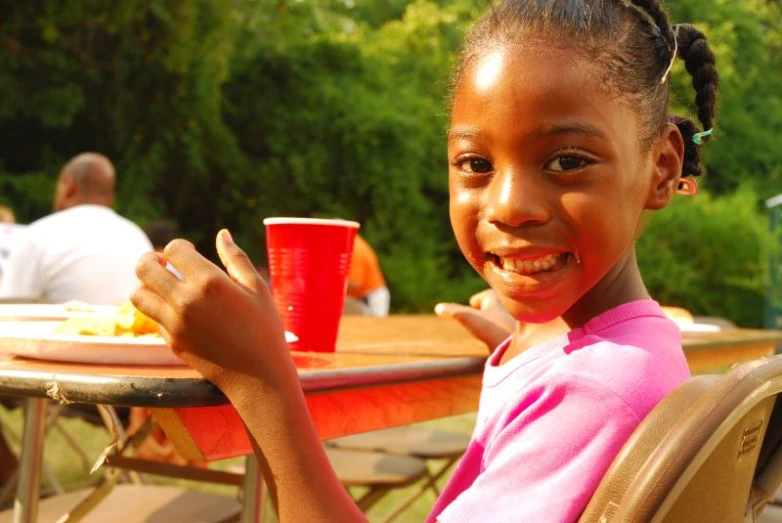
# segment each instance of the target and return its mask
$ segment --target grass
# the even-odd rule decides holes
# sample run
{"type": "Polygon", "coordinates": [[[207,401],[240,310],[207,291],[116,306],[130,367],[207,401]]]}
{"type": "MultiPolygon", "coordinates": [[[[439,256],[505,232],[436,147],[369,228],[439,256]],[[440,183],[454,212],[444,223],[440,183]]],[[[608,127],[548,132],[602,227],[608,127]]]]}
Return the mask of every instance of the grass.
{"type": "MultiPolygon", "coordinates": [[[[82,485],[86,482],[94,482],[100,478],[101,470],[91,478],[88,473],[92,463],[110,442],[110,435],[105,429],[88,424],[81,420],[61,418],[60,423],[65,431],[77,441],[89,460],[85,464],[68,444],[66,438],[56,430],[50,430],[47,435],[44,450],[44,460],[59,482],[65,487],[82,485]]],[[[370,521],[382,521],[386,515],[415,490],[416,484],[407,488],[394,490],[366,513],[370,521]]],[[[232,487],[151,476],[144,477],[158,484],[179,486],[209,492],[232,496],[237,495],[237,489],[232,487]]],[[[461,432],[467,434],[471,433],[475,420],[475,414],[470,414],[421,423],[419,425],[446,431],[461,432]]],[[[14,435],[21,436],[22,430],[22,410],[6,411],[0,407],[0,416],[6,437],[13,448],[18,451],[19,447],[14,435]]],[[[435,501],[435,494],[430,491],[422,496],[396,520],[400,522],[418,522],[424,520],[435,501]]],[[[223,470],[244,464],[243,457],[211,463],[210,467],[223,470]]],[[[442,488],[450,476],[450,471],[437,483],[442,488]]],[[[356,499],[364,490],[357,488],[350,491],[356,499]]],[[[439,469],[441,463],[434,461],[429,466],[433,469],[439,469]]],[[[46,479],[44,475],[43,483],[46,488],[46,479]]],[[[270,521],[274,518],[264,518],[270,521]]]]}

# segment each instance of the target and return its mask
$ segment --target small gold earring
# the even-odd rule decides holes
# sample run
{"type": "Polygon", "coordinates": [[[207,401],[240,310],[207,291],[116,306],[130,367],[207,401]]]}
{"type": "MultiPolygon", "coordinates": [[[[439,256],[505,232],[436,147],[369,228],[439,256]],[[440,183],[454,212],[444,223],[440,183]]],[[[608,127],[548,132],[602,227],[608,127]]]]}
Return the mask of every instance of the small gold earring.
{"type": "Polygon", "coordinates": [[[680,179],[676,192],[679,194],[691,196],[698,194],[699,188],[696,180],[690,177],[680,179]]]}

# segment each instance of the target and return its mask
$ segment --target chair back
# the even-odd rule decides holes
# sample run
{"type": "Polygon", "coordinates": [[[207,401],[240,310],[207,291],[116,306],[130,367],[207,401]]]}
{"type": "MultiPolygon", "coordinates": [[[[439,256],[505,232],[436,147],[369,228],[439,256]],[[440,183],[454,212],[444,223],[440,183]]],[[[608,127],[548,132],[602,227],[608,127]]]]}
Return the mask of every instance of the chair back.
{"type": "Polygon", "coordinates": [[[723,376],[695,376],[667,396],[642,422],[616,457],[582,516],[579,522],[666,522],[709,523],[754,522],[782,481],[782,403],[775,401],[782,390],[782,355],[752,361],[739,365],[723,376]]]}

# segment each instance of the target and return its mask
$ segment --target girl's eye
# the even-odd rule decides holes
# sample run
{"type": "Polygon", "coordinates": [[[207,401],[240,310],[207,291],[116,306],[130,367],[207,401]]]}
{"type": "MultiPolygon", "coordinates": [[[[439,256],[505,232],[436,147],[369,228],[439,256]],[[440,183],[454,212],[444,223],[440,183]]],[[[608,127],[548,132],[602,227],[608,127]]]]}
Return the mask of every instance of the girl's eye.
{"type": "Polygon", "coordinates": [[[587,159],[580,156],[570,155],[562,155],[549,162],[546,166],[547,170],[555,172],[566,172],[580,169],[592,163],[587,159]]]}
{"type": "Polygon", "coordinates": [[[493,168],[492,164],[488,161],[479,157],[471,157],[456,162],[455,165],[464,172],[471,174],[481,174],[491,172],[493,168]]]}

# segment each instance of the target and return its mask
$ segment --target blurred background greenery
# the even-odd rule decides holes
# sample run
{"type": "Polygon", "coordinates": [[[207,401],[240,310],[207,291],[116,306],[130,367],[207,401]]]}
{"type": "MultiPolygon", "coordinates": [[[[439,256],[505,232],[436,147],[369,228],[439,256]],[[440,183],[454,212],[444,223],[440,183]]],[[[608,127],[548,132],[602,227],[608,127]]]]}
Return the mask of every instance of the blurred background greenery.
{"type": "MultiPolygon", "coordinates": [[[[428,311],[439,300],[463,300],[484,285],[458,253],[447,217],[446,101],[455,52],[467,26],[486,6],[473,0],[144,0],[61,2],[57,0],[0,1],[0,203],[12,206],[23,223],[48,214],[56,173],[67,158],[84,150],[100,151],[114,160],[119,172],[119,211],[142,225],[153,219],[170,218],[207,254],[214,257],[212,239],[218,228],[229,227],[259,265],[265,263],[263,217],[275,215],[336,216],[361,221],[363,234],[377,250],[388,279],[395,311],[428,311]]],[[[702,182],[709,194],[676,202],[668,211],[651,215],[638,250],[643,272],[654,297],[666,304],[684,306],[696,313],[725,316],[747,327],[761,324],[770,239],[762,201],[782,191],[782,5],[776,0],[669,0],[673,21],[692,21],[708,34],[717,55],[723,82],[717,141],[706,149],[707,178],[702,182]]],[[[680,63],[674,75],[674,112],[689,113],[694,95],[680,63]]]]}

